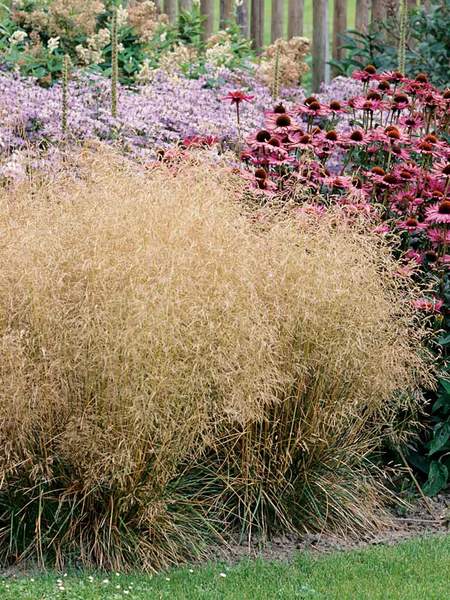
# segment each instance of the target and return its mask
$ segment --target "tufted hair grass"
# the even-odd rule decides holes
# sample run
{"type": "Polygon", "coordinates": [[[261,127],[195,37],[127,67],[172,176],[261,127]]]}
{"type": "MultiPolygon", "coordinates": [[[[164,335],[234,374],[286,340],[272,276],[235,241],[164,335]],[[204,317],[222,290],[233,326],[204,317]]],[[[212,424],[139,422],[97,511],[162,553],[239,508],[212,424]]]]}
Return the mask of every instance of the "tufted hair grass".
{"type": "Polygon", "coordinates": [[[238,201],[238,186],[225,171],[208,169],[199,162],[172,169],[162,166],[145,173],[108,151],[85,151],[76,158],[76,168],[55,176],[51,183],[30,180],[14,190],[0,190],[0,354],[0,556],[3,562],[31,559],[61,567],[72,560],[109,569],[138,566],[147,570],[206,555],[207,543],[238,527],[247,538],[276,528],[349,530],[376,526],[383,494],[368,459],[386,437],[398,412],[416,406],[414,392],[421,381],[429,379],[427,362],[418,351],[423,333],[415,320],[407,295],[413,293],[394,273],[395,267],[388,250],[377,239],[328,218],[301,227],[293,218],[281,214],[255,224],[238,201]]]}

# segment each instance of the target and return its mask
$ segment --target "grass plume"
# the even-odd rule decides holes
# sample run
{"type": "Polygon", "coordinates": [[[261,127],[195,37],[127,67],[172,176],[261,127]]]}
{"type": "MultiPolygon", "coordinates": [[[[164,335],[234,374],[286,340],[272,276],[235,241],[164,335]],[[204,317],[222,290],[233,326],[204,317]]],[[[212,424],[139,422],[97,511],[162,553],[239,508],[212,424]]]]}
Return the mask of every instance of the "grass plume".
{"type": "Polygon", "coordinates": [[[428,373],[418,350],[422,336],[387,248],[372,237],[326,218],[302,229],[294,219],[282,215],[256,226],[238,201],[238,189],[226,173],[197,164],[180,166],[176,173],[162,164],[146,174],[104,149],[98,153],[86,150],[77,159],[77,179],[70,170],[49,183],[29,181],[11,191],[0,189],[1,264],[0,305],[0,551],[2,562],[30,558],[61,565],[77,556],[84,564],[114,569],[137,565],[146,569],[164,567],[201,554],[212,534],[229,526],[240,527],[246,536],[275,527],[303,528],[368,527],[376,525],[375,509],[380,501],[367,456],[379,446],[397,412],[414,403],[411,392],[428,373]]]}

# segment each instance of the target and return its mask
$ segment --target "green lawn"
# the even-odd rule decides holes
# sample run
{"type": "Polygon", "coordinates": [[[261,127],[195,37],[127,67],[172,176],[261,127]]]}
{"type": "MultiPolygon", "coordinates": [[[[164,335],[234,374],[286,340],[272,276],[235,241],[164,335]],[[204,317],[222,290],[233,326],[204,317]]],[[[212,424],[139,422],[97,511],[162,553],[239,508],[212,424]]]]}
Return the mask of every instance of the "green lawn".
{"type": "Polygon", "coordinates": [[[436,536],[431,538],[412,541],[389,547],[380,546],[361,551],[343,552],[317,558],[301,552],[292,563],[272,563],[261,561],[245,561],[234,567],[219,565],[179,569],[155,576],[111,574],[49,575],[0,580],[0,599],[5,600],[117,600],[127,598],[137,600],[163,599],[180,600],[286,600],[290,599],[355,600],[442,600],[450,598],[450,536],[436,536]]]}

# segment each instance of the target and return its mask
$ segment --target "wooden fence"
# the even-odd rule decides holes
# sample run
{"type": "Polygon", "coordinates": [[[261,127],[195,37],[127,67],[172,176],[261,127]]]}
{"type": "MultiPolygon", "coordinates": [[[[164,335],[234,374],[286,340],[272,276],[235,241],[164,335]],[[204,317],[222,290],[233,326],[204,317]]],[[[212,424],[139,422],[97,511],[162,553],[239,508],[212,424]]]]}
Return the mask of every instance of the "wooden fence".
{"type": "MultiPolygon", "coordinates": [[[[313,10],[312,51],[312,67],[313,89],[317,92],[322,82],[329,80],[329,69],[327,64],[330,54],[335,59],[342,59],[341,35],[348,28],[354,28],[359,31],[366,31],[371,21],[375,24],[397,13],[400,0],[356,0],[355,13],[355,23],[348,23],[347,12],[348,4],[347,0],[333,0],[330,12],[328,0],[312,0],[313,10]],[[329,21],[332,17],[334,26],[329,27],[329,21]],[[331,28],[332,34],[329,40],[331,28]]],[[[196,2],[205,18],[204,37],[213,34],[215,19],[218,15],[221,28],[229,21],[237,21],[244,36],[252,38],[255,51],[260,52],[264,44],[266,23],[265,16],[266,0],[219,0],[219,15],[214,14],[217,3],[213,0],[155,0],[161,10],[167,14],[171,21],[175,20],[179,11],[191,9],[196,2]]],[[[303,35],[304,17],[304,0],[271,0],[270,38],[272,42],[284,36],[286,30],[288,37],[303,35]],[[284,21],[287,17],[287,27],[284,21]]],[[[409,7],[415,7],[419,0],[407,0],[409,7]]],[[[140,0],[128,0],[132,3],[140,0]]]]}

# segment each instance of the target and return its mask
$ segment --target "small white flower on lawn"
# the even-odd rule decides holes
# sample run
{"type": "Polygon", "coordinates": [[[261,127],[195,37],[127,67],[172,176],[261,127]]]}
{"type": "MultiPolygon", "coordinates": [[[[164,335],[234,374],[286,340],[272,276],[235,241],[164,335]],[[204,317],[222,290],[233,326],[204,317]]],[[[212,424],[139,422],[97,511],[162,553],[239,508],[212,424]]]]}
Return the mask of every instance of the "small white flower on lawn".
{"type": "Polygon", "coordinates": [[[170,581],[170,578],[168,577],[165,578],[166,581],[170,581]]]}
{"type": "Polygon", "coordinates": [[[109,582],[109,580],[107,579],[105,579],[101,582],[104,584],[108,584],[109,582]]]}
{"type": "Polygon", "coordinates": [[[219,576],[224,578],[228,576],[224,573],[222,571],[219,575],[219,576]]]}

